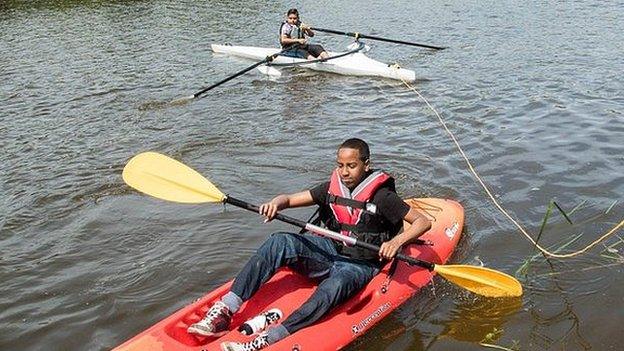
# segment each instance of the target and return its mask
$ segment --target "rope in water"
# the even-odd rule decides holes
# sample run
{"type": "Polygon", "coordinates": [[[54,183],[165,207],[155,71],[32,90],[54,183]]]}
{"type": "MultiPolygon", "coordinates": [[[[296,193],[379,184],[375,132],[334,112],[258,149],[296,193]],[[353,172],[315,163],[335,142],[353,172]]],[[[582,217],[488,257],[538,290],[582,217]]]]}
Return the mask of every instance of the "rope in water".
{"type": "Polygon", "coordinates": [[[497,208],[508,218],[533,245],[545,255],[557,258],[570,258],[582,254],[595,246],[616,232],[624,226],[624,219],[610,230],[606,233],[585,247],[579,250],[570,253],[560,254],[552,252],[538,244],[518,222],[502,207],[492,194],[482,179],[478,174],[454,135],[447,126],[441,116],[418,90],[408,82],[402,78],[400,79],[408,89],[416,93],[421,100],[431,109],[436,116],[443,127],[454,143],[456,147],[468,166],[469,169],[497,208]]]}

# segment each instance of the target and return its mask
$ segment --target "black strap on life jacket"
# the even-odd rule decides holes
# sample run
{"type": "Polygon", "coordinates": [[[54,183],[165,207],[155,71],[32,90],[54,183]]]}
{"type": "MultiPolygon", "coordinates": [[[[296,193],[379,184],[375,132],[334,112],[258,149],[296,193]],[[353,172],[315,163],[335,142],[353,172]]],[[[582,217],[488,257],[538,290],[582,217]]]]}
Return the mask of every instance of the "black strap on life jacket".
{"type": "Polygon", "coordinates": [[[327,204],[333,203],[334,204],[360,209],[371,214],[377,214],[377,206],[373,203],[360,201],[348,198],[341,197],[333,194],[328,194],[327,199],[327,204]]]}
{"type": "Polygon", "coordinates": [[[357,225],[353,225],[341,223],[339,223],[340,229],[342,231],[347,231],[355,233],[357,233],[357,225]]]}
{"type": "Polygon", "coordinates": [[[286,22],[282,22],[282,24],[280,26],[279,30],[280,46],[281,44],[282,48],[284,48],[284,44],[282,44],[281,39],[282,33],[282,29],[286,22]]]}

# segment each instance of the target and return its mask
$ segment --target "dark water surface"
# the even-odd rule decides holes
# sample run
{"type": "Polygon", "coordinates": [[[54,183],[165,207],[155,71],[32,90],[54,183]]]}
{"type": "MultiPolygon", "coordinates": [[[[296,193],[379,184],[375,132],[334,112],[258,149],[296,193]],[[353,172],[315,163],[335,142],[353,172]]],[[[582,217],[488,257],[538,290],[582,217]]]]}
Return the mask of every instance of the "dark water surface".
{"type": "MultiPolygon", "coordinates": [[[[128,1],[2,1],[0,7],[0,265],[0,350],[108,350],[234,276],[246,259],[271,231],[290,228],[280,223],[262,225],[261,218],[234,208],[166,203],[137,193],[123,183],[120,171],[131,156],[151,149],[177,158],[212,179],[223,190],[254,202],[267,200],[277,193],[303,190],[328,177],[337,145],[348,136],[360,136],[371,143],[375,164],[394,173],[402,196],[448,197],[460,201],[466,209],[466,231],[453,263],[480,264],[518,276],[526,292],[518,302],[480,299],[440,279],[351,346],[352,350],[480,350],[482,342],[523,350],[619,350],[624,342],[622,333],[624,240],[615,235],[588,253],[573,259],[545,260],[485,196],[431,110],[400,82],[293,70],[274,82],[254,71],[183,107],[141,110],[142,104],[189,95],[249,65],[249,61],[211,54],[209,43],[228,43],[274,47],[279,23],[286,8],[298,6],[306,21],[318,26],[448,46],[442,53],[372,41],[370,57],[416,70],[416,87],[442,115],[499,201],[536,236],[551,198],[572,213],[573,226],[555,211],[539,242],[554,250],[568,244],[564,251],[584,246],[622,220],[624,187],[623,4],[619,2],[555,2],[541,3],[440,1],[383,3],[342,2],[128,1]]],[[[350,39],[319,34],[316,39],[327,47],[342,49],[350,39]]],[[[310,210],[297,210],[290,213],[303,219],[310,210]]]]}

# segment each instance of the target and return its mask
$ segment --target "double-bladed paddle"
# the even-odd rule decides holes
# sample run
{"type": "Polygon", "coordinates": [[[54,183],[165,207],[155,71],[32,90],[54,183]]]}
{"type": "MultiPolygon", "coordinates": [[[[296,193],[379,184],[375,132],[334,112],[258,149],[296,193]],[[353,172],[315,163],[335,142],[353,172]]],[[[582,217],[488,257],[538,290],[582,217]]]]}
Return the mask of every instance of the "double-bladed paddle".
{"type": "Polygon", "coordinates": [[[361,38],[400,44],[407,45],[415,46],[433,49],[438,50],[442,50],[446,47],[441,47],[405,41],[385,38],[369,35],[367,35],[355,32],[344,32],[331,29],[326,29],[322,28],[312,27],[311,30],[323,32],[340,35],[350,36],[356,38],[356,39],[361,38]]]}
{"type": "MultiPolygon", "coordinates": [[[[180,162],[161,154],[153,152],[146,152],[134,156],[123,169],[123,179],[130,186],[146,194],[165,200],[183,203],[228,203],[258,213],[260,207],[224,194],[211,182],[196,171],[180,162]]],[[[522,295],[522,287],[516,279],[502,272],[483,267],[464,265],[442,265],[424,261],[402,254],[398,254],[397,258],[410,264],[422,267],[439,274],[443,277],[461,287],[480,295],[491,297],[513,297],[522,295]]],[[[329,230],[285,215],[278,212],[275,218],[323,236],[352,245],[379,252],[379,247],[329,230]]]]}

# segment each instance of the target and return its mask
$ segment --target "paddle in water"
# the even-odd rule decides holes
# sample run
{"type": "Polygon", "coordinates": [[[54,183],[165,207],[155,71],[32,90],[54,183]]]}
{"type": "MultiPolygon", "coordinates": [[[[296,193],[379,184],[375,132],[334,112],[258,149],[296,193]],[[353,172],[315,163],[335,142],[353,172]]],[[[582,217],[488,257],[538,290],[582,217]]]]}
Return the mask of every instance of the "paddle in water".
{"type": "Polygon", "coordinates": [[[311,29],[315,31],[324,32],[332,34],[343,35],[353,37],[357,39],[362,38],[393,43],[414,46],[421,47],[438,50],[442,50],[446,47],[443,47],[436,46],[405,41],[385,38],[375,36],[367,35],[355,32],[344,32],[331,29],[326,29],[322,28],[312,27],[311,29]]]}
{"type": "Polygon", "coordinates": [[[209,86],[199,91],[192,95],[180,98],[167,102],[149,102],[144,104],[139,107],[140,110],[145,110],[153,108],[159,108],[171,106],[183,105],[201,96],[207,92],[221,85],[246,73],[256,68],[258,68],[261,73],[271,76],[280,76],[281,72],[275,68],[263,66],[272,61],[278,56],[288,50],[292,49],[294,46],[289,46],[274,54],[268,56],[264,59],[232,75],[225,78],[220,81],[209,86]]]}
{"type": "MultiPolygon", "coordinates": [[[[189,102],[194,99],[199,97],[209,91],[219,86],[252,70],[272,61],[279,55],[287,49],[268,56],[263,60],[256,63],[230,76],[199,91],[192,95],[174,100],[169,103],[171,105],[181,105],[189,102]]],[[[273,70],[261,71],[266,74],[275,74],[273,70]]]]}
{"type": "MultiPolygon", "coordinates": [[[[146,152],[134,156],[123,169],[123,179],[130,186],[144,193],[163,200],[185,203],[228,203],[258,213],[258,206],[227,196],[208,180],[196,171],[180,162],[161,154],[153,152],[146,152]]],[[[513,297],[522,295],[522,287],[516,279],[502,272],[483,267],[464,265],[440,265],[399,254],[397,258],[410,264],[419,266],[435,272],[455,284],[477,294],[490,297],[513,297]]],[[[305,229],[320,235],[378,252],[379,247],[358,240],[279,213],[274,218],[305,229]]]]}

